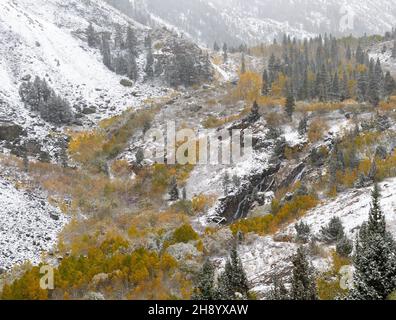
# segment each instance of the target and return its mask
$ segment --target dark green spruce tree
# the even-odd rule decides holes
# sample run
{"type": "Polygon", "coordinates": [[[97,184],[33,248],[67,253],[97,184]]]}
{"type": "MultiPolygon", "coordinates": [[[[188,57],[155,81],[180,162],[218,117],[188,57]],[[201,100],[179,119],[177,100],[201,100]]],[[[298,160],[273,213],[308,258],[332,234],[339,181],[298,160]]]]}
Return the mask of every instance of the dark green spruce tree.
{"type": "Polygon", "coordinates": [[[225,64],[228,60],[228,47],[226,43],[224,43],[223,48],[223,58],[225,64]]]}
{"type": "Polygon", "coordinates": [[[236,245],[231,251],[230,256],[226,263],[224,272],[220,275],[218,285],[217,298],[221,300],[232,300],[247,299],[248,297],[249,287],[247,277],[241,261],[238,255],[236,245]]]}
{"type": "Polygon", "coordinates": [[[148,79],[152,79],[154,76],[154,59],[151,46],[150,48],[149,46],[148,50],[146,60],[145,72],[148,79]]]}
{"type": "Polygon", "coordinates": [[[268,95],[270,90],[269,83],[269,78],[267,70],[265,69],[263,73],[262,80],[262,94],[263,96],[267,96],[268,95]]]}
{"type": "Polygon", "coordinates": [[[174,201],[179,200],[179,191],[177,183],[176,177],[172,177],[170,184],[169,191],[169,199],[170,201],[174,201]]]}
{"type": "Polygon", "coordinates": [[[318,300],[316,284],[314,273],[314,270],[308,261],[306,253],[304,247],[299,247],[297,252],[292,261],[293,265],[293,272],[291,280],[290,299],[293,300],[318,300]]]}
{"type": "Polygon", "coordinates": [[[288,88],[287,90],[287,94],[285,106],[285,110],[290,119],[292,119],[295,108],[295,101],[292,89],[288,88]]]}
{"type": "Polygon", "coordinates": [[[213,265],[210,260],[206,260],[196,280],[196,283],[193,291],[192,300],[215,300],[216,296],[215,279],[215,269],[213,265]]]}
{"type": "Polygon", "coordinates": [[[243,51],[241,58],[241,74],[247,73],[246,72],[246,63],[245,54],[243,51]]]}
{"type": "Polygon", "coordinates": [[[89,47],[95,47],[97,43],[97,39],[95,31],[93,26],[92,23],[90,23],[86,31],[87,37],[87,39],[89,47]]]}
{"type": "Polygon", "coordinates": [[[396,41],[395,39],[394,44],[392,51],[392,58],[396,59],[396,41]]]}
{"type": "Polygon", "coordinates": [[[388,97],[392,95],[394,91],[396,86],[395,81],[391,75],[389,71],[387,71],[385,75],[384,84],[384,95],[388,97]]]}
{"type": "Polygon", "coordinates": [[[356,300],[385,300],[392,293],[396,290],[396,245],[392,236],[387,230],[385,218],[380,206],[380,191],[378,185],[375,185],[372,195],[372,204],[370,209],[368,222],[364,223],[361,228],[358,236],[355,250],[354,263],[355,270],[354,277],[354,287],[350,293],[350,298],[356,300]]]}

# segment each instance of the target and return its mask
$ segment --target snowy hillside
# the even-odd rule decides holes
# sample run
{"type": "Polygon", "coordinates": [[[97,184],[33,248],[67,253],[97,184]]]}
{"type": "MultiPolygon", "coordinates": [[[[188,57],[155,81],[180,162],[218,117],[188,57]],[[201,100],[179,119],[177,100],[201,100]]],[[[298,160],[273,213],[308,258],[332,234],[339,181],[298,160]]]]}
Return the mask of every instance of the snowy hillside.
{"type": "MultiPolygon", "coordinates": [[[[247,271],[249,278],[255,286],[255,290],[262,293],[267,291],[272,284],[272,276],[283,276],[288,274],[291,267],[290,258],[295,252],[299,245],[295,243],[291,242],[276,241],[276,239],[282,238],[293,238],[295,234],[294,224],[281,231],[276,235],[269,237],[262,237],[252,236],[248,241],[249,243],[241,247],[241,257],[247,271]]],[[[311,227],[313,234],[318,234],[321,228],[327,225],[332,217],[339,217],[345,226],[345,230],[353,240],[363,222],[367,221],[370,208],[371,199],[370,194],[373,188],[365,188],[367,189],[355,190],[342,194],[334,200],[327,201],[309,212],[301,221],[307,224],[311,227]]],[[[386,217],[389,230],[396,237],[396,179],[391,179],[380,184],[382,195],[381,205],[386,217]]],[[[323,271],[330,267],[330,262],[328,258],[318,257],[312,261],[318,271],[323,271]]]]}
{"type": "MultiPolygon", "coordinates": [[[[0,68],[1,72],[0,95],[2,101],[8,105],[7,110],[1,110],[1,117],[12,117],[15,122],[22,122],[32,120],[22,106],[18,92],[19,84],[22,78],[39,76],[46,79],[52,88],[63,97],[67,98],[74,107],[82,108],[94,105],[101,111],[95,116],[102,119],[113,113],[118,113],[127,107],[139,105],[143,100],[155,95],[160,95],[161,89],[142,84],[138,84],[133,91],[120,85],[121,76],[116,75],[106,68],[98,50],[89,48],[83,39],[85,30],[91,21],[95,21],[95,26],[105,31],[109,29],[115,24],[131,24],[140,31],[143,27],[123,16],[117,11],[99,1],[60,1],[56,0],[36,1],[27,0],[17,1],[10,1],[1,2],[0,7],[1,16],[0,21],[1,34],[0,39],[0,68]],[[133,93],[139,92],[140,99],[133,93]]],[[[37,123],[38,119],[31,122],[37,123]]]]}
{"type": "Polygon", "coordinates": [[[52,249],[57,242],[57,237],[59,233],[69,220],[69,218],[62,214],[59,209],[48,204],[46,199],[43,195],[26,192],[16,189],[13,184],[0,177],[0,219],[1,223],[0,230],[0,270],[6,270],[17,264],[29,261],[33,264],[41,262],[42,254],[52,249]]]}
{"type": "Polygon", "coordinates": [[[347,35],[351,33],[361,35],[366,32],[370,34],[375,33],[383,33],[393,27],[396,14],[396,4],[393,0],[368,1],[363,4],[358,0],[351,1],[331,0],[320,1],[314,0],[301,0],[297,1],[285,0],[278,1],[260,0],[252,0],[248,1],[232,0],[225,1],[217,0],[184,1],[178,0],[145,0],[145,10],[152,14],[154,19],[158,17],[179,29],[190,35],[195,39],[211,46],[215,41],[238,45],[242,43],[254,44],[264,41],[272,41],[274,37],[278,37],[283,33],[288,33],[298,37],[308,36],[313,33],[330,33],[338,35],[347,35]]]}
{"type": "Polygon", "coordinates": [[[374,58],[375,59],[380,59],[381,64],[394,75],[396,74],[396,59],[392,57],[392,51],[394,46],[394,42],[392,41],[386,41],[378,44],[370,48],[370,56],[374,58]]]}

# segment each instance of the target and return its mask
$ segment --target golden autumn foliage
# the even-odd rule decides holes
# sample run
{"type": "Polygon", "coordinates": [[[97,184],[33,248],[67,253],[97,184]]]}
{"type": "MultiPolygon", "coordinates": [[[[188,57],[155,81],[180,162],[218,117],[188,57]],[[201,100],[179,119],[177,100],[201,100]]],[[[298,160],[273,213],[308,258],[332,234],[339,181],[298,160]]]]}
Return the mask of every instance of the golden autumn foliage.
{"type": "Polygon", "coordinates": [[[71,157],[76,161],[84,165],[98,166],[103,159],[111,159],[117,156],[124,148],[130,137],[139,129],[151,122],[157,109],[155,108],[150,108],[145,110],[141,110],[137,112],[126,111],[122,116],[116,116],[101,122],[99,128],[91,131],[70,133],[71,139],[68,150],[71,157]]]}
{"type": "Polygon", "coordinates": [[[308,137],[309,141],[313,143],[318,141],[321,139],[328,129],[328,127],[326,123],[322,120],[321,119],[317,119],[313,121],[309,127],[308,132],[308,137]]]}
{"type": "Polygon", "coordinates": [[[170,287],[180,294],[179,298],[185,298],[189,290],[190,282],[180,281],[182,278],[177,270],[178,264],[171,256],[165,253],[161,255],[145,249],[138,249],[130,253],[121,253],[120,249],[127,248],[127,242],[120,237],[106,239],[99,247],[91,247],[86,255],[71,255],[63,259],[54,272],[55,290],[51,291],[42,290],[39,286],[41,276],[38,267],[33,268],[25,273],[20,279],[16,280],[10,285],[5,286],[1,296],[2,299],[46,299],[54,296],[72,299],[80,299],[84,293],[92,289],[99,289],[109,297],[116,297],[120,290],[126,292],[129,298],[140,299],[166,299],[171,297],[170,287]],[[103,283],[92,282],[96,275],[104,275],[103,283]]]}
{"type": "Polygon", "coordinates": [[[190,241],[195,241],[199,239],[198,235],[192,227],[188,224],[185,224],[180,227],[174,231],[172,238],[172,243],[187,243],[190,241]]]}
{"type": "Polygon", "coordinates": [[[351,260],[348,258],[342,257],[333,250],[331,254],[332,260],[332,268],[328,271],[322,274],[317,280],[318,295],[321,300],[334,300],[338,297],[340,298],[344,296],[348,293],[348,290],[342,289],[340,285],[341,283],[341,277],[343,276],[340,272],[341,268],[351,264],[351,260]]]}
{"type": "Polygon", "coordinates": [[[217,128],[225,124],[236,121],[242,118],[247,112],[248,111],[245,111],[238,114],[233,115],[223,118],[218,118],[214,116],[210,115],[204,120],[202,124],[204,128],[208,129],[217,128]]]}
{"type": "Polygon", "coordinates": [[[201,194],[202,195],[200,195],[193,197],[192,201],[192,209],[194,214],[200,213],[205,211],[209,206],[213,205],[216,199],[214,196],[212,197],[201,194]]]}
{"type": "Polygon", "coordinates": [[[392,96],[387,100],[389,101],[381,101],[379,105],[379,109],[383,111],[391,111],[396,110],[396,96],[392,96]]]}
{"type": "Polygon", "coordinates": [[[243,233],[248,233],[253,232],[262,235],[270,234],[276,232],[280,227],[297,219],[304,215],[308,210],[314,208],[318,204],[318,200],[315,197],[308,195],[298,196],[281,207],[278,206],[273,214],[269,214],[265,216],[250,218],[236,222],[230,226],[231,230],[235,234],[239,231],[243,233]]]}
{"type": "Polygon", "coordinates": [[[40,280],[42,276],[40,273],[40,267],[34,267],[28,271],[19,279],[11,284],[5,284],[2,291],[0,295],[1,300],[48,300],[48,291],[40,288],[40,280]]]}
{"type": "Polygon", "coordinates": [[[74,160],[83,164],[86,164],[95,159],[100,152],[101,152],[106,139],[104,132],[98,130],[90,132],[80,132],[71,134],[71,140],[69,144],[69,154],[74,160]]]}
{"type": "Polygon", "coordinates": [[[345,108],[346,105],[345,102],[315,102],[311,103],[298,103],[297,106],[297,110],[304,112],[329,112],[339,110],[345,108]]]}
{"type": "Polygon", "coordinates": [[[284,91],[288,80],[286,76],[285,75],[281,73],[272,85],[271,91],[271,95],[279,98],[284,97],[284,91]]]}
{"type": "Polygon", "coordinates": [[[262,78],[259,74],[254,72],[249,71],[240,75],[240,79],[237,87],[235,90],[234,95],[241,100],[245,100],[247,102],[252,103],[258,100],[261,95],[262,83],[262,78]]]}

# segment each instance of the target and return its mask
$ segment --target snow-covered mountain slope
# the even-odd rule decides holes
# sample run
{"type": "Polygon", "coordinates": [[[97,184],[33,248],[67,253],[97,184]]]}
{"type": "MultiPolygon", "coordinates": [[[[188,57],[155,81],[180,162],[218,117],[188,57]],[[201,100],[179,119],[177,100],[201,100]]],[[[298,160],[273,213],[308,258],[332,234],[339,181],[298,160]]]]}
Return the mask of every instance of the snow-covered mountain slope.
{"type": "Polygon", "coordinates": [[[368,1],[354,0],[346,2],[342,0],[281,0],[277,1],[265,0],[202,0],[194,1],[172,0],[145,0],[145,6],[140,6],[141,10],[147,10],[155,20],[159,18],[187,33],[195,39],[210,45],[215,41],[238,45],[242,43],[253,44],[264,41],[272,41],[274,37],[278,37],[283,33],[289,33],[296,36],[301,37],[319,33],[331,33],[337,35],[347,35],[351,33],[361,35],[366,32],[370,34],[375,33],[383,33],[391,29],[394,24],[396,13],[396,3],[392,0],[368,1]]]}
{"type": "Polygon", "coordinates": [[[2,116],[7,116],[20,121],[29,120],[28,112],[23,108],[18,92],[19,85],[22,78],[39,76],[46,79],[51,87],[63,97],[67,98],[72,105],[78,107],[90,106],[94,105],[101,111],[95,116],[103,118],[112,113],[121,111],[127,107],[137,105],[149,97],[160,93],[160,88],[153,88],[148,85],[140,84],[132,90],[120,85],[121,76],[116,75],[107,69],[98,50],[89,48],[86,42],[82,40],[86,29],[90,22],[94,22],[99,31],[112,30],[114,24],[131,25],[138,30],[143,30],[144,28],[101,1],[76,1],[44,0],[40,1],[24,0],[18,1],[8,0],[0,4],[1,15],[0,20],[0,68],[1,72],[0,93],[1,100],[6,103],[8,109],[0,111],[2,116]],[[134,97],[133,92],[139,92],[142,98],[134,97]]]}
{"type": "Polygon", "coordinates": [[[392,57],[392,52],[394,45],[394,41],[386,41],[377,44],[370,48],[369,55],[376,60],[378,58],[385,69],[388,70],[394,75],[396,74],[396,59],[392,57]]]}
{"type": "MultiPolygon", "coordinates": [[[[254,236],[247,243],[240,247],[240,254],[250,280],[255,286],[254,290],[260,293],[264,293],[272,286],[273,276],[283,276],[288,275],[291,267],[290,257],[294,255],[299,245],[298,243],[290,242],[284,242],[278,239],[293,239],[295,235],[294,223],[285,229],[280,231],[277,235],[264,237],[254,236]]],[[[372,187],[363,189],[352,190],[342,194],[333,200],[329,200],[310,211],[301,221],[309,225],[313,234],[318,234],[321,228],[329,223],[330,219],[334,217],[338,217],[342,220],[345,230],[351,239],[355,239],[356,233],[363,222],[367,221],[370,208],[372,187]]],[[[392,178],[380,184],[382,197],[381,202],[381,206],[386,218],[389,231],[396,237],[396,179],[392,178]]],[[[312,262],[318,271],[323,271],[329,268],[331,261],[330,257],[313,257],[312,262]]]]}
{"type": "Polygon", "coordinates": [[[61,213],[59,209],[48,204],[46,199],[43,195],[31,193],[16,189],[13,184],[0,177],[0,270],[7,270],[16,264],[20,264],[26,261],[36,264],[40,262],[44,252],[51,250],[56,243],[58,234],[69,220],[69,218],[61,213]]]}

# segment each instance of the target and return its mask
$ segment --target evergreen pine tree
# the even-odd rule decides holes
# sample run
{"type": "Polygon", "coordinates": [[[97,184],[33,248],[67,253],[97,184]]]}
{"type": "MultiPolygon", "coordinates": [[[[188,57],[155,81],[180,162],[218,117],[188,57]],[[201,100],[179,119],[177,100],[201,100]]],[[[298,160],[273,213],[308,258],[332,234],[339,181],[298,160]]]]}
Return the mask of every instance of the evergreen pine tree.
{"type": "Polygon", "coordinates": [[[281,280],[277,278],[276,277],[273,281],[273,286],[269,294],[268,299],[269,300],[277,301],[281,301],[290,300],[289,293],[285,286],[284,282],[281,280]]]}
{"type": "Polygon", "coordinates": [[[127,75],[130,80],[136,81],[138,80],[138,76],[139,74],[135,56],[131,53],[128,53],[127,60],[127,75]]]}
{"type": "Polygon", "coordinates": [[[307,259],[307,255],[303,247],[299,247],[296,254],[292,259],[293,267],[293,272],[291,280],[291,284],[290,297],[293,300],[318,300],[317,291],[313,268],[310,265],[307,259]]]}
{"type": "Polygon", "coordinates": [[[128,73],[128,63],[124,57],[124,56],[119,53],[118,53],[117,57],[114,60],[114,70],[117,74],[122,75],[123,75],[128,73]]]}
{"type": "Polygon", "coordinates": [[[124,37],[122,31],[122,29],[120,25],[116,25],[115,31],[114,42],[115,48],[122,50],[125,49],[125,44],[124,37]]]}
{"type": "Polygon", "coordinates": [[[246,73],[246,63],[245,58],[245,54],[243,51],[241,58],[241,74],[242,74],[246,73]]]}
{"type": "Polygon", "coordinates": [[[102,45],[101,49],[103,60],[104,65],[110,69],[111,70],[113,70],[112,61],[112,59],[110,47],[108,38],[107,38],[106,34],[102,34],[102,45]]]}
{"type": "Polygon", "coordinates": [[[363,72],[361,72],[358,77],[357,82],[357,97],[359,102],[364,102],[366,99],[368,84],[367,73],[363,72]]]}
{"type": "Polygon", "coordinates": [[[172,177],[170,184],[169,191],[169,200],[171,201],[175,201],[179,200],[179,191],[177,183],[176,177],[172,177]]]}
{"type": "Polygon", "coordinates": [[[228,173],[229,172],[225,172],[225,173],[223,177],[222,183],[225,196],[226,194],[227,196],[228,192],[230,183],[230,177],[228,173]]]}
{"type": "Polygon", "coordinates": [[[67,154],[68,145],[67,141],[64,141],[64,140],[60,142],[60,146],[59,159],[61,164],[63,168],[68,168],[68,152],[67,154]]]}
{"type": "Polygon", "coordinates": [[[87,39],[89,47],[95,47],[97,43],[97,39],[95,31],[93,26],[92,23],[90,23],[86,31],[87,37],[87,39]]]}
{"type": "Polygon", "coordinates": [[[372,205],[369,214],[369,218],[368,222],[363,224],[359,232],[355,250],[354,263],[355,270],[354,277],[354,287],[350,293],[350,298],[357,300],[385,300],[396,288],[396,245],[391,235],[386,228],[385,217],[380,207],[380,193],[378,185],[375,185],[372,195],[372,205]]]}
{"type": "Polygon", "coordinates": [[[220,48],[218,44],[217,43],[216,41],[214,44],[214,51],[216,52],[220,51],[220,48]]]}
{"type": "Polygon", "coordinates": [[[269,60],[268,67],[268,87],[271,87],[273,82],[275,81],[277,76],[276,65],[276,59],[274,54],[272,53],[269,60]]]}
{"type": "Polygon", "coordinates": [[[294,225],[297,234],[296,239],[298,242],[307,243],[309,240],[311,232],[309,225],[301,221],[300,223],[296,223],[295,226],[294,225]]]}
{"type": "Polygon", "coordinates": [[[384,95],[388,97],[392,95],[394,91],[396,86],[395,81],[391,75],[389,71],[387,71],[384,80],[384,95]]]}
{"type": "Polygon", "coordinates": [[[356,51],[356,55],[355,55],[357,63],[360,64],[365,64],[365,55],[360,45],[361,44],[359,44],[356,51]]]}
{"type": "Polygon", "coordinates": [[[187,200],[187,192],[186,187],[183,187],[182,192],[182,200],[185,201],[187,200]]]}
{"type": "Polygon", "coordinates": [[[306,114],[304,114],[299,123],[298,130],[298,132],[300,136],[304,136],[307,132],[308,124],[308,118],[306,114]]]}
{"type": "Polygon", "coordinates": [[[230,254],[230,258],[227,260],[223,274],[219,277],[218,294],[218,298],[222,300],[234,300],[238,299],[239,294],[242,299],[247,299],[249,290],[248,282],[246,274],[236,248],[236,246],[234,246],[230,254]]]}
{"type": "Polygon", "coordinates": [[[336,72],[333,79],[332,84],[331,95],[331,99],[334,101],[339,101],[340,99],[340,95],[339,82],[338,73],[336,72]]]}
{"type": "Polygon", "coordinates": [[[303,79],[302,84],[300,88],[298,96],[299,100],[305,100],[309,98],[309,85],[308,74],[307,70],[305,70],[303,75],[303,79]]]}
{"type": "Polygon", "coordinates": [[[215,284],[214,273],[215,275],[215,269],[212,263],[208,260],[206,260],[197,278],[195,287],[193,291],[192,300],[205,300],[209,301],[211,300],[215,300],[216,291],[215,284]]]}
{"type": "Polygon", "coordinates": [[[329,244],[333,244],[340,240],[344,237],[344,228],[341,219],[337,217],[333,217],[327,226],[321,228],[321,240],[326,243],[329,244]]]}
{"type": "Polygon", "coordinates": [[[142,148],[138,148],[138,149],[135,156],[136,160],[136,164],[139,166],[143,163],[144,159],[144,152],[142,148]]]}
{"type": "Polygon", "coordinates": [[[285,111],[291,120],[294,112],[295,106],[295,102],[293,93],[291,89],[289,87],[287,94],[285,106],[285,111]]]}
{"type": "Polygon", "coordinates": [[[29,162],[28,153],[25,147],[22,154],[22,155],[24,171],[25,173],[29,172],[29,162]]]}
{"type": "Polygon", "coordinates": [[[336,247],[336,251],[340,256],[345,257],[349,257],[353,250],[353,243],[347,236],[343,236],[342,238],[338,240],[336,247]]]}
{"type": "Polygon", "coordinates": [[[262,80],[262,94],[263,96],[267,96],[269,93],[269,78],[267,70],[265,69],[263,73],[262,80]]]}
{"type": "Polygon", "coordinates": [[[331,83],[329,75],[325,65],[323,64],[320,71],[318,75],[317,82],[318,90],[317,94],[319,97],[320,102],[324,102],[328,101],[329,97],[329,92],[331,88],[331,83]]]}
{"type": "Polygon", "coordinates": [[[151,47],[148,49],[146,60],[145,72],[147,76],[148,79],[152,79],[154,76],[154,59],[151,47]]]}
{"type": "Polygon", "coordinates": [[[346,58],[349,62],[352,58],[352,54],[350,46],[348,44],[346,51],[346,58]]]}
{"type": "Polygon", "coordinates": [[[228,47],[226,43],[224,43],[223,48],[223,58],[225,64],[228,60],[228,47]]]}
{"type": "Polygon", "coordinates": [[[249,120],[250,122],[254,122],[258,121],[260,117],[259,108],[259,107],[256,101],[254,101],[251,111],[251,112],[249,116],[249,120]]]}
{"type": "Polygon", "coordinates": [[[372,181],[376,181],[377,171],[378,171],[376,161],[374,158],[373,160],[370,167],[368,174],[368,179],[372,181]]]}
{"type": "Polygon", "coordinates": [[[384,94],[384,76],[379,58],[378,57],[374,70],[374,75],[377,82],[377,87],[379,95],[381,98],[384,94]]]}
{"type": "Polygon", "coordinates": [[[396,41],[395,39],[392,51],[392,58],[395,59],[396,59],[396,41]]]}
{"type": "Polygon", "coordinates": [[[340,97],[341,101],[343,101],[351,98],[349,91],[348,78],[347,74],[344,70],[343,74],[342,85],[341,83],[340,97]]]}
{"type": "Polygon", "coordinates": [[[144,40],[144,44],[146,49],[152,48],[152,39],[150,35],[147,35],[144,40]]]}
{"type": "Polygon", "coordinates": [[[137,56],[138,52],[137,51],[137,39],[133,30],[131,27],[128,27],[127,32],[126,42],[125,45],[127,49],[129,54],[133,56],[137,56]]]}

